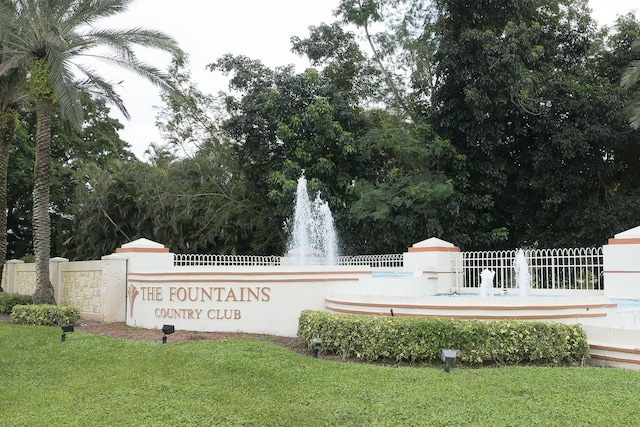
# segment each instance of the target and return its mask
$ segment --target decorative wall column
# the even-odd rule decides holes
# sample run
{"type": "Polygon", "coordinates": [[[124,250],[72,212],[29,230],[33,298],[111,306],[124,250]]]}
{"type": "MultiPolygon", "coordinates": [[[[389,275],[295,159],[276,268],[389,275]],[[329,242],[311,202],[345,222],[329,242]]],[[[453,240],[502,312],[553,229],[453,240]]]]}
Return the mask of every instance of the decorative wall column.
{"type": "Polygon", "coordinates": [[[126,263],[124,267],[126,272],[124,283],[119,279],[117,286],[118,288],[117,296],[122,298],[124,305],[110,305],[117,308],[109,314],[112,316],[122,316],[127,324],[135,326],[137,325],[136,321],[131,319],[135,303],[138,298],[139,294],[140,281],[148,280],[148,275],[160,272],[165,272],[173,268],[174,264],[174,254],[170,252],[168,248],[161,244],[147,239],[142,238],[123,245],[115,251],[117,252],[109,257],[111,259],[125,259],[126,263]]]}
{"type": "Polygon", "coordinates": [[[117,254],[102,256],[103,265],[102,270],[102,276],[103,286],[107,291],[107,293],[102,321],[109,323],[116,322],[126,322],[126,316],[127,261],[127,257],[117,254]]]}
{"type": "Polygon", "coordinates": [[[50,280],[54,290],[54,296],[57,304],[61,304],[61,285],[62,281],[61,274],[61,269],[60,267],[62,263],[68,263],[70,259],[59,257],[54,257],[49,260],[50,280]]]}
{"type": "Polygon", "coordinates": [[[174,254],[169,252],[168,248],[161,244],[147,239],[142,238],[123,245],[116,249],[116,254],[128,259],[128,273],[135,273],[151,272],[159,270],[163,271],[170,267],[173,267],[174,254]]]}
{"type": "Polygon", "coordinates": [[[403,254],[404,268],[414,271],[414,275],[422,274],[435,275],[437,279],[436,292],[439,294],[446,294],[460,291],[458,290],[461,283],[462,274],[460,249],[451,243],[434,237],[416,243],[403,254]]]}
{"type": "Polygon", "coordinates": [[[640,299],[640,226],[631,229],[617,234],[613,238],[609,239],[608,244],[603,246],[604,293],[610,298],[640,299]]]}
{"type": "Polygon", "coordinates": [[[16,281],[16,269],[17,265],[25,264],[23,260],[7,260],[3,272],[3,278],[2,286],[5,292],[10,293],[17,293],[18,291],[16,281]]]}

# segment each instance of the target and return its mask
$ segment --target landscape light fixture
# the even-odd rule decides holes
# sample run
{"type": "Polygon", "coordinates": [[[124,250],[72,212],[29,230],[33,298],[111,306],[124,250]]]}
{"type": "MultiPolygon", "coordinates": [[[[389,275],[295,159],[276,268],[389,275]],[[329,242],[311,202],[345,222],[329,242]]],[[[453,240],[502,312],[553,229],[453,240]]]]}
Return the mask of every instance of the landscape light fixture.
{"type": "Polygon", "coordinates": [[[65,342],[66,338],[66,333],[69,332],[74,332],[74,328],[73,324],[67,324],[61,326],[62,332],[61,338],[61,342],[65,342]]]}
{"type": "Polygon", "coordinates": [[[318,357],[319,348],[320,348],[322,344],[322,340],[319,338],[314,338],[312,342],[313,352],[313,357],[316,358],[318,357]]]}
{"type": "Polygon", "coordinates": [[[162,343],[165,344],[166,344],[167,340],[167,335],[172,334],[175,332],[175,328],[174,325],[168,325],[164,324],[162,328],[162,333],[163,331],[164,335],[162,338],[162,343]]]}
{"type": "Polygon", "coordinates": [[[445,361],[444,370],[446,372],[450,372],[455,362],[457,354],[457,350],[447,349],[441,349],[441,358],[444,363],[445,361]]]}
{"type": "Polygon", "coordinates": [[[392,308],[391,307],[390,312],[391,317],[394,317],[394,312],[392,308]]]}

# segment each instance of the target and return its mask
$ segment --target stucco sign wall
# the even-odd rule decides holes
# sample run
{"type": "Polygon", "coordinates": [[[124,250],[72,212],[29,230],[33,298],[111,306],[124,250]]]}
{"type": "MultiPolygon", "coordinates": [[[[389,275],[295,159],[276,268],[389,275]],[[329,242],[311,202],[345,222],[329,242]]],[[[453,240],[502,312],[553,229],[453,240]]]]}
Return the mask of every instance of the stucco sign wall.
{"type": "Polygon", "coordinates": [[[127,288],[127,325],[161,329],[164,324],[173,324],[176,329],[231,332],[242,332],[296,336],[299,314],[306,309],[323,310],[325,306],[325,296],[345,282],[359,282],[359,275],[368,275],[369,271],[335,271],[330,273],[299,270],[288,270],[280,268],[258,271],[254,269],[250,272],[239,269],[212,271],[129,273],[127,288]]]}

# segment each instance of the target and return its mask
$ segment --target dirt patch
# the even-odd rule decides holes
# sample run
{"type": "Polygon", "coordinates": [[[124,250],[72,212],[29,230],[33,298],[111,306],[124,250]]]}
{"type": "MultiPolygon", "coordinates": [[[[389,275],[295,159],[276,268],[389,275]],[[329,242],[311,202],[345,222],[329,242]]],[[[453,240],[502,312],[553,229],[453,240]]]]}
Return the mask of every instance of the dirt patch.
{"type": "MultiPolygon", "coordinates": [[[[252,339],[271,342],[299,353],[307,355],[311,353],[304,341],[296,337],[286,337],[267,335],[241,333],[219,332],[202,332],[194,331],[176,330],[174,333],[167,336],[167,342],[211,340],[228,339],[252,339]]],[[[128,326],[124,323],[116,323],[100,324],[82,321],[75,328],[75,330],[118,338],[161,342],[163,335],[161,330],[139,328],[128,326]]]]}

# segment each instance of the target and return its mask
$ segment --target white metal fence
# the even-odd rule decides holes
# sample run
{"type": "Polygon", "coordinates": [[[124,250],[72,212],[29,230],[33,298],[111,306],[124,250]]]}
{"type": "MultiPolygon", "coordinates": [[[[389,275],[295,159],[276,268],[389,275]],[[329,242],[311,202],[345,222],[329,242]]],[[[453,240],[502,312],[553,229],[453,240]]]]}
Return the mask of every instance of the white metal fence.
{"type": "MultiPolygon", "coordinates": [[[[281,265],[281,257],[277,256],[224,255],[195,254],[174,254],[174,266],[277,266],[281,265]]],[[[352,265],[367,265],[373,268],[399,268],[403,266],[403,254],[380,254],[378,255],[368,255],[346,256],[338,257],[336,264],[345,266],[352,265]]]]}
{"type": "Polygon", "coordinates": [[[338,257],[337,264],[340,265],[367,265],[373,268],[383,268],[387,267],[392,268],[398,268],[403,267],[403,254],[381,254],[377,255],[368,255],[346,256],[338,257]]]}
{"type": "MultiPolygon", "coordinates": [[[[529,268],[531,289],[564,290],[585,290],[600,291],[604,290],[603,275],[603,262],[602,247],[595,248],[541,249],[527,249],[523,250],[529,268]]],[[[516,287],[516,276],[513,266],[517,251],[518,250],[462,252],[452,265],[452,271],[457,273],[458,289],[480,288],[481,272],[486,269],[495,271],[494,288],[508,290],[516,287]]],[[[281,257],[275,256],[181,254],[174,254],[174,266],[281,266],[281,257]]],[[[379,254],[381,255],[338,256],[337,264],[342,266],[357,265],[367,265],[373,268],[403,268],[403,254],[379,254]]]]}
{"type": "MultiPolygon", "coordinates": [[[[602,247],[596,248],[530,249],[523,250],[528,265],[530,276],[530,284],[532,289],[584,290],[604,290],[603,275],[603,262],[602,247]]],[[[518,250],[505,250],[503,251],[488,251],[464,252],[454,267],[455,271],[462,272],[460,276],[463,281],[462,288],[480,288],[480,273],[485,269],[493,270],[495,274],[493,287],[505,290],[516,288],[516,277],[513,265],[518,250]]]]}
{"type": "Polygon", "coordinates": [[[280,256],[264,256],[242,255],[222,255],[200,254],[174,254],[174,266],[276,266],[280,265],[280,256]]]}

